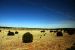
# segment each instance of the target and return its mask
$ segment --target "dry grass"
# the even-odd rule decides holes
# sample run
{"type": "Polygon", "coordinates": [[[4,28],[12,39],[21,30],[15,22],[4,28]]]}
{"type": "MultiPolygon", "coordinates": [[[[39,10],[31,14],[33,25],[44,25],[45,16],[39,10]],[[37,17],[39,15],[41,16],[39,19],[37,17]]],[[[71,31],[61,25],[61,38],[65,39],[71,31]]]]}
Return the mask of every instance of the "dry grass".
{"type": "Polygon", "coordinates": [[[19,29],[16,30],[10,29],[10,31],[14,31],[13,32],[17,31],[20,33],[15,35],[16,36],[7,36],[7,34],[9,30],[9,29],[1,29],[2,31],[0,33],[0,50],[65,50],[67,48],[71,47],[72,45],[75,41],[75,35],[69,35],[66,33],[65,32],[63,37],[58,37],[57,38],[56,33],[52,33],[48,32],[51,30],[46,30],[46,34],[47,35],[43,36],[44,33],[41,33],[40,30],[17,30],[19,29]],[[31,43],[22,43],[22,37],[24,33],[26,33],[27,32],[31,32],[29,33],[33,34],[33,42],[31,43]],[[41,34],[42,36],[40,39],[41,34]]]}

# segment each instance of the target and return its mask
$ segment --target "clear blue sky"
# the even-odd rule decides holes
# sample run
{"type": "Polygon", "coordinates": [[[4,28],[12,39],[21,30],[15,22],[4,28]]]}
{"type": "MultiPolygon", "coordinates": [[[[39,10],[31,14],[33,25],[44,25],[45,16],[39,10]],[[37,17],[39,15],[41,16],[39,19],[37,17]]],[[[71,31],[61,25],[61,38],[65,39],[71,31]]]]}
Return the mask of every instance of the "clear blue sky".
{"type": "Polygon", "coordinates": [[[42,28],[60,28],[58,27],[62,28],[65,27],[63,28],[67,27],[68,28],[72,27],[70,28],[75,28],[75,1],[73,0],[0,0],[0,25],[3,26],[10,26],[14,27],[12,26],[17,27],[35,27],[39,28],[37,27],[42,28]]]}

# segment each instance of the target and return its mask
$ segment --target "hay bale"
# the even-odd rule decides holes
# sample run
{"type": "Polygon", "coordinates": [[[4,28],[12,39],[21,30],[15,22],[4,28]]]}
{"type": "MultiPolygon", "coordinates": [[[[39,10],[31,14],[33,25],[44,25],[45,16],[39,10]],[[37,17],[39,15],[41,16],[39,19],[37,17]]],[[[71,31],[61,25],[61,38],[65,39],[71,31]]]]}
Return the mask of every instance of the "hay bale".
{"type": "Polygon", "coordinates": [[[75,29],[67,29],[63,31],[67,33],[70,35],[71,35],[75,34],[75,29]]]}
{"type": "Polygon", "coordinates": [[[15,33],[16,34],[18,34],[17,30],[15,33]]]}
{"type": "Polygon", "coordinates": [[[14,36],[14,32],[11,32],[9,30],[7,36],[14,36]]]}
{"type": "Polygon", "coordinates": [[[68,34],[71,35],[75,34],[75,32],[70,30],[69,32],[68,30],[68,34]]]}
{"type": "Polygon", "coordinates": [[[45,32],[44,37],[46,34],[45,32]]]}
{"type": "Polygon", "coordinates": [[[29,32],[28,32],[24,34],[22,38],[23,43],[29,43],[33,42],[33,35],[29,32]]]}
{"type": "Polygon", "coordinates": [[[1,33],[1,29],[0,31],[1,33]]]}
{"type": "Polygon", "coordinates": [[[72,44],[75,45],[75,43],[72,44]]]}
{"type": "Polygon", "coordinates": [[[51,29],[50,32],[53,32],[51,29]]]}
{"type": "Polygon", "coordinates": [[[41,38],[41,37],[40,36],[40,38],[41,38]]]}
{"type": "Polygon", "coordinates": [[[60,32],[57,32],[57,36],[63,36],[63,34],[60,30],[60,32]]]}
{"type": "Polygon", "coordinates": [[[53,31],[56,33],[58,31],[53,31]]]}
{"type": "Polygon", "coordinates": [[[71,50],[75,50],[75,46],[71,46],[71,50]]]}
{"type": "Polygon", "coordinates": [[[45,31],[46,30],[42,30],[41,33],[44,33],[45,31]]]}
{"type": "Polygon", "coordinates": [[[66,50],[72,50],[70,48],[66,48],[66,50]]]}

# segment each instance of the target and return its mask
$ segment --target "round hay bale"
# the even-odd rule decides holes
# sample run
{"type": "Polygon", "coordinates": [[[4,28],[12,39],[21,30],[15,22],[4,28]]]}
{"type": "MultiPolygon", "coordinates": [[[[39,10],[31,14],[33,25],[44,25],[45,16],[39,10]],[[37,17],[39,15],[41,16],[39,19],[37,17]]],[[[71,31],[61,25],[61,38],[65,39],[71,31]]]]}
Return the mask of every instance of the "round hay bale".
{"type": "Polygon", "coordinates": [[[60,30],[60,32],[57,32],[57,36],[63,36],[63,34],[60,30]]]}
{"type": "Polygon", "coordinates": [[[18,34],[17,30],[15,33],[16,34],[18,34]]]}
{"type": "Polygon", "coordinates": [[[7,36],[14,36],[14,32],[11,32],[9,30],[7,36]]]}
{"type": "Polygon", "coordinates": [[[33,35],[29,32],[28,32],[24,34],[22,38],[23,43],[29,43],[33,42],[33,35]]]}
{"type": "Polygon", "coordinates": [[[0,31],[1,33],[1,29],[0,31]]]}
{"type": "Polygon", "coordinates": [[[75,43],[72,44],[75,45],[75,43]]]}
{"type": "Polygon", "coordinates": [[[66,48],[66,50],[72,50],[70,48],[66,48]]]}
{"type": "Polygon", "coordinates": [[[71,46],[71,50],[75,50],[75,46],[71,46]]]}

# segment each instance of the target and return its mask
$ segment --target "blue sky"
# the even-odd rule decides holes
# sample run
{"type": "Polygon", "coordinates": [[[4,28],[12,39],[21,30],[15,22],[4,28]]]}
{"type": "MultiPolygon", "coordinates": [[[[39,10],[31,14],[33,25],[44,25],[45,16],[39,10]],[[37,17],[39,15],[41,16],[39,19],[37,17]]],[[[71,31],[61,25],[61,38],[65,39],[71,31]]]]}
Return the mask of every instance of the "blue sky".
{"type": "Polygon", "coordinates": [[[17,27],[29,27],[33,28],[31,27],[44,28],[60,28],[58,27],[62,28],[64,27],[65,28],[75,28],[75,4],[74,0],[67,0],[69,1],[65,0],[0,0],[0,25],[3,26],[10,26],[14,27],[12,26],[17,27]]]}

